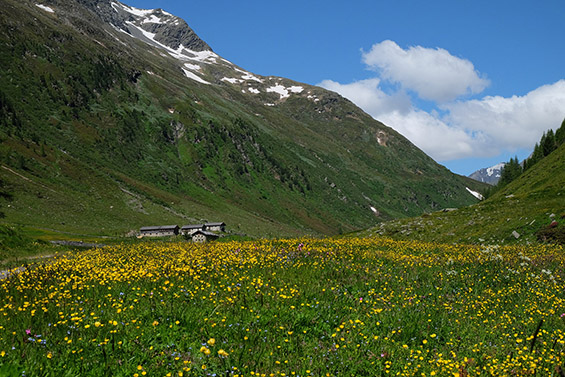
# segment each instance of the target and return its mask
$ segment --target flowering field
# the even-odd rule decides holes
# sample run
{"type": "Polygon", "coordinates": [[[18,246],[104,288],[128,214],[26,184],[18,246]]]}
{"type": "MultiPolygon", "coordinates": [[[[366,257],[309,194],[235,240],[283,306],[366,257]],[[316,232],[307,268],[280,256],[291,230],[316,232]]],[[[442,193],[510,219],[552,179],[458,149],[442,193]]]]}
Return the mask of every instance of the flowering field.
{"type": "Polygon", "coordinates": [[[413,376],[522,375],[561,376],[565,368],[565,278],[563,249],[539,246],[494,248],[391,241],[387,239],[299,239],[235,243],[188,244],[147,243],[107,248],[61,256],[50,263],[15,274],[0,283],[0,375],[27,376],[298,376],[402,375],[413,376]]]}

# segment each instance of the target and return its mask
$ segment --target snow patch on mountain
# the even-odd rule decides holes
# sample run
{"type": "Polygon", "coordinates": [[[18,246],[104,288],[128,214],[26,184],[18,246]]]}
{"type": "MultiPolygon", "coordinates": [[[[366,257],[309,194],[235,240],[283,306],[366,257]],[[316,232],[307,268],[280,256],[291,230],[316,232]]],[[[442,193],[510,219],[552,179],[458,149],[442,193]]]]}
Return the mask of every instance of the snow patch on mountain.
{"type": "Polygon", "coordinates": [[[154,40],[156,34],[154,33],[149,32],[142,28],[137,26],[132,22],[130,21],[126,21],[126,25],[127,24],[132,27],[139,31],[144,37],[150,40],[154,43],[160,45],[158,46],[167,47],[154,40]]]}
{"type": "Polygon", "coordinates": [[[191,79],[204,84],[211,85],[211,84],[192,72],[182,68],[183,71],[187,77],[191,79]]]}
{"type": "Polygon", "coordinates": [[[36,6],[45,11],[50,13],[54,13],[54,10],[51,8],[42,4],[35,4],[36,6]]]}
{"type": "Polygon", "coordinates": [[[153,14],[148,18],[145,18],[142,22],[142,24],[149,23],[161,24],[165,24],[167,23],[160,18],[153,14]]]}
{"type": "Polygon", "coordinates": [[[187,59],[204,63],[217,63],[218,55],[211,51],[194,51],[189,49],[185,47],[181,44],[176,50],[174,50],[165,46],[171,53],[172,55],[180,60],[185,60],[187,59]]]}
{"type": "Polygon", "coordinates": [[[272,92],[276,93],[280,95],[280,99],[288,98],[290,96],[289,92],[286,88],[285,86],[278,84],[277,85],[270,87],[265,90],[268,92],[272,92]]]}
{"type": "Polygon", "coordinates": [[[141,17],[142,18],[154,16],[154,12],[159,12],[164,15],[170,17],[175,18],[177,17],[161,9],[143,9],[132,7],[122,3],[111,2],[111,5],[116,11],[121,10],[125,11],[137,17],[141,17]]]}
{"type": "Polygon", "coordinates": [[[264,80],[259,78],[251,73],[241,69],[237,68],[234,67],[234,70],[243,74],[243,75],[241,78],[244,80],[249,80],[256,81],[263,84],[264,80]]]}
{"type": "Polygon", "coordinates": [[[114,9],[119,10],[117,9],[123,10],[133,15],[140,17],[144,17],[148,15],[149,14],[153,13],[153,10],[149,10],[136,8],[125,5],[126,4],[112,2],[111,4],[114,9]]]}
{"type": "Polygon", "coordinates": [[[250,73],[246,72],[246,73],[243,77],[242,75],[242,79],[247,80],[251,80],[256,81],[260,83],[262,83],[265,81],[257,77],[250,73]]]}
{"type": "Polygon", "coordinates": [[[281,100],[290,97],[290,93],[294,93],[296,94],[300,93],[305,89],[301,86],[294,86],[286,87],[283,85],[279,83],[277,83],[277,84],[266,89],[267,92],[269,93],[273,92],[279,94],[281,100]]]}
{"type": "Polygon", "coordinates": [[[197,71],[201,70],[201,66],[193,64],[187,63],[186,64],[185,62],[184,67],[190,70],[197,70],[197,71]]]}
{"type": "Polygon", "coordinates": [[[480,200],[482,200],[484,199],[483,195],[478,192],[474,191],[467,187],[466,186],[466,190],[472,195],[476,198],[480,200]]]}
{"type": "Polygon", "coordinates": [[[225,77],[220,80],[220,81],[224,81],[228,82],[232,84],[236,84],[241,83],[244,81],[241,79],[235,78],[231,78],[225,77]]]}

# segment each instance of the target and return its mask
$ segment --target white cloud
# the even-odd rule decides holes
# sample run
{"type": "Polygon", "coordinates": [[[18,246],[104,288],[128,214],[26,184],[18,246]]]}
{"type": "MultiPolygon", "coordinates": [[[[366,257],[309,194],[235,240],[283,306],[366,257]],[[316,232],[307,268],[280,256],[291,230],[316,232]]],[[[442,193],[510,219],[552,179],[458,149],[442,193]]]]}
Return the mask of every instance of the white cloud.
{"type": "Polygon", "coordinates": [[[400,83],[404,89],[412,90],[422,99],[430,100],[440,103],[451,101],[463,95],[480,93],[489,85],[489,81],[481,77],[470,61],[453,56],[446,50],[440,48],[432,49],[419,46],[411,47],[405,50],[392,41],[386,40],[373,46],[369,52],[363,52],[363,62],[370,68],[380,72],[381,78],[396,83],[400,83]]]}
{"type": "Polygon", "coordinates": [[[377,78],[373,78],[355,82],[350,84],[343,84],[330,80],[325,80],[318,84],[320,86],[338,93],[349,99],[372,116],[380,115],[394,110],[402,113],[406,113],[411,110],[411,100],[407,95],[401,92],[392,95],[388,95],[381,90],[379,85],[381,80],[377,78]]]}
{"type": "Polygon", "coordinates": [[[404,136],[430,156],[437,161],[444,161],[473,156],[476,151],[474,147],[478,140],[473,138],[467,133],[461,129],[451,127],[440,119],[424,111],[418,110],[413,110],[405,114],[394,111],[389,113],[384,114],[377,119],[390,126],[404,136]]]}
{"type": "Polygon", "coordinates": [[[531,148],[540,138],[543,132],[551,128],[555,129],[559,127],[565,116],[565,80],[561,80],[555,83],[542,86],[522,96],[513,96],[509,98],[498,96],[489,96],[482,99],[458,102],[443,107],[450,112],[446,118],[449,123],[470,132],[478,132],[489,136],[491,147],[497,150],[505,149],[510,150],[518,148],[531,148]]]}
{"type": "Polygon", "coordinates": [[[542,86],[522,96],[516,95],[508,98],[499,96],[487,96],[480,99],[452,101],[462,95],[480,93],[490,82],[481,77],[470,61],[455,57],[443,49],[431,49],[418,46],[404,50],[392,41],[384,41],[374,45],[370,51],[362,54],[363,61],[380,76],[347,84],[326,80],[317,85],[341,94],[355,103],[369,114],[399,132],[437,161],[447,161],[465,158],[492,157],[509,152],[513,153],[519,149],[531,149],[545,131],[559,127],[565,116],[565,80],[542,86]],[[423,99],[436,101],[440,106],[428,112],[413,107],[410,95],[416,95],[423,99]],[[383,91],[383,80],[400,84],[400,89],[392,93],[383,91]],[[436,110],[442,110],[442,116],[436,110]]]}
{"type": "Polygon", "coordinates": [[[440,161],[457,158],[463,154],[468,157],[472,152],[472,138],[461,130],[452,129],[438,118],[424,111],[413,109],[409,97],[401,92],[389,96],[379,88],[380,79],[376,78],[356,82],[349,84],[343,84],[330,80],[326,80],[317,85],[338,93],[349,99],[373,117],[396,130],[433,158],[440,161]]]}
{"type": "Polygon", "coordinates": [[[354,82],[350,84],[342,84],[329,80],[323,81],[320,86],[337,92],[349,99],[375,118],[396,130],[437,161],[446,161],[472,157],[493,157],[504,151],[513,151],[519,148],[532,148],[545,130],[559,127],[565,116],[565,80],[540,87],[522,96],[514,96],[509,98],[488,96],[478,100],[462,101],[441,106],[447,113],[443,117],[434,111],[430,113],[413,108],[408,97],[401,91],[390,96],[381,90],[379,78],[354,82]]]}

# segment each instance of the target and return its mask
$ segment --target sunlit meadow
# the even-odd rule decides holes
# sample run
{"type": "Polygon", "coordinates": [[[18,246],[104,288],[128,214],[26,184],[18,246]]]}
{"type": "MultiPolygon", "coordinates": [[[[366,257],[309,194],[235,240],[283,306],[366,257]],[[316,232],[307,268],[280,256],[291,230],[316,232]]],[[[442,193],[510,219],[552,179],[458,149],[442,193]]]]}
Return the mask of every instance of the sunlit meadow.
{"type": "Polygon", "coordinates": [[[146,243],[83,251],[57,257],[52,262],[30,268],[0,282],[0,375],[31,376],[351,376],[400,375],[404,376],[563,375],[565,356],[564,256],[562,247],[502,247],[456,246],[377,239],[296,239],[248,242],[212,243],[201,245],[186,243],[146,243]]]}

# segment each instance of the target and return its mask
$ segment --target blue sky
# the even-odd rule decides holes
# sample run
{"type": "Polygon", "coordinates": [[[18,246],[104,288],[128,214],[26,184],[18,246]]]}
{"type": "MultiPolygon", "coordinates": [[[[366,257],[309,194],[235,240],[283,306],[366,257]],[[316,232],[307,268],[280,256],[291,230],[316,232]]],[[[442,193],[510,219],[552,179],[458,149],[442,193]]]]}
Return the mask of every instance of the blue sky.
{"type": "Polygon", "coordinates": [[[185,1],[125,0],[126,4],[140,8],[161,8],[182,18],[220,55],[247,70],[260,75],[275,75],[334,90],[350,99],[374,117],[400,132],[431,156],[454,172],[466,175],[482,167],[487,167],[515,156],[526,158],[545,130],[558,128],[565,117],[565,33],[563,29],[565,14],[565,1],[462,1],[293,1],[278,2],[262,1],[185,1]]]}

